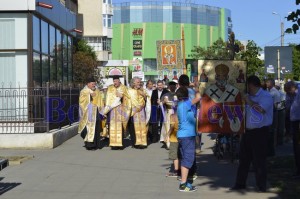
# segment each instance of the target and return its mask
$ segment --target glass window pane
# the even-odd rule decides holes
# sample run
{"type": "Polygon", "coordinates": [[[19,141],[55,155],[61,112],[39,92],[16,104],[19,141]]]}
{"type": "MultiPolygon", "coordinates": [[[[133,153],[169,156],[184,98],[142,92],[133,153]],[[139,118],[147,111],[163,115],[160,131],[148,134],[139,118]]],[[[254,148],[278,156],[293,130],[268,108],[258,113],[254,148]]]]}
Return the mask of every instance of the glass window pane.
{"type": "Polygon", "coordinates": [[[49,82],[50,78],[49,77],[49,68],[50,70],[49,63],[49,57],[45,55],[42,55],[42,83],[44,83],[49,82]]]}
{"type": "Polygon", "coordinates": [[[63,82],[67,82],[68,80],[68,63],[67,65],[68,61],[68,52],[67,43],[68,45],[67,37],[64,33],[63,35],[63,82]]]}
{"type": "Polygon", "coordinates": [[[70,82],[70,84],[73,80],[73,71],[72,62],[68,62],[68,82],[70,82]]]}
{"type": "Polygon", "coordinates": [[[110,14],[107,19],[107,26],[108,28],[112,28],[112,17],[110,14]]]}
{"type": "Polygon", "coordinates": [[[34,16],[33,17],[33,49],[37,51],[40,51],[40,19],[34,16]]]}
{"type": "Polygon", "coordinates": [[[56,47],[55,44],[56,44],[55,37],[56,32],[54,27],[50,25],[49,28],[49,33],[50,33],[49,37],[50,47],[49,45],[50,49],[50,54],[51,56],[55,56],[56,47]]]}
{"type": "Polygon", "coordinates": [[[68,39],[68,48],[67,46],[68,50],[68,62],[71,62],[72,60],[72,39],[69,35],[67,39],[68,39]]]}
{"type": "Polygon", "coordinates": [[[56,40],[57,38],[57,53],[56,57],[57,61],[57,81],[62,81],[62,65],[63,67],[62,60],[62,36],[59,30],[57,30],[56,35],[57,35],[56,40]]]}
{"type": "Polygon", "coordinates": [[[48,23],[47,23],[43,21],[41,21],[41,36],[42,48],[42,52],[48,54],[49,54],[49,42],[48,27],[48,23]]]}
{"type": "Polygon", "coordinates": [[[68,82],[71,82],[72,80],[72,63],[71,65],[72,61],[72,39],[69,35],[68,40],[68,82]]]}
{"type": "Polygon", "coordinates": [[[106,24],[107,19],[107,15],[103,15],[103,27],[107,27],[107,22],[106,24]]]}
{"type": "Polygon", "coordinates": [[[57,73],[56,75],[57,71],[57,68],[56,59],[52,57],[50,59],[50,82],[55,83],[53,82],[57,82],[57,73]]]}
{"type": "Polygon", "coordinates": [[[40,54],[36,53],[33,53],[33,76],[34,86],[41,86],[41,65],[40,54]]]}

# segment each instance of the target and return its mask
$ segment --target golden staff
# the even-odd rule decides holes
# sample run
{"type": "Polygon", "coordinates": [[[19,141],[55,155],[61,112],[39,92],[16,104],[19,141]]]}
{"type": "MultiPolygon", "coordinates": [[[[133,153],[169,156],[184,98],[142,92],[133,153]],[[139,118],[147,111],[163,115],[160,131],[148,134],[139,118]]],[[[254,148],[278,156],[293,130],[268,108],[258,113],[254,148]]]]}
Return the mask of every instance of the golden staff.
{"type": "Polygon", "coordinates": [[[186,74],[186,60],[185,57],[186,59],[185,52],[185,44],[184,31],[184,27],[182,27],[182,46],[183,60],[183,74],[186,74]]]}

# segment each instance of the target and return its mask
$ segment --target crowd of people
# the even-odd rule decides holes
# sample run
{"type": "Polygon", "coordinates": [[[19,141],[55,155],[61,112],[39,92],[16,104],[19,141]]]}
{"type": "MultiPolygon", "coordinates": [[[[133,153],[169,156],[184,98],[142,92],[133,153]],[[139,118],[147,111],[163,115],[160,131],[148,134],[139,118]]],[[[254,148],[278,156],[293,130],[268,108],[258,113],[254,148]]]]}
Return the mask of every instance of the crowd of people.
{"type": "MultiPolygon", "coordinates": [[[[104,90],[99,90],[96,86],[96,82],[93,78],[89,78],[86,85],[80,93],[79,103],[80,111],[80,120],[78,132],[84,140],[86,149],[93,150],[101,148],[101,142],[108,142],[108,146],[115,150],[122,150],[125,146],[124,140],[130,140],[132,148],[145,149],[149,144],[161,142],[164,148],[169,149],[169,159],[173,161],[173,169],[166,175],[170,177],[176,176],[180,180],[179,191],[188,192],[196,191],[196,187],[192,185],[190,179],[196,179],[196,149],[201,148],[201,135],[197,127],[197,114],[201,105],[201,97],[197,87],[191,84],[188,75],[180,75],[179,80],[174,79],[167,83],[161,80],[155,82],[148,80],[144,88],[140,78],[132,77],[129,88],[122,84],[119,76],[113,76],[113,84],[104,90]]],[[[293,142],[296,166],[297,166],[296,177],[300,177],[300,134],[299,130],[300,114],[300,100],[299,87],[292,81],[284,84],[284,94],[273,79],[267,79],[265,86],[257,76],[251,76],[247,78],[247,93],[244,97],[245,107],[245,132],[241,135],[240,146],[239,164],[235,184],[230,190],[245,189],[247,177],[250,165],[252,164],[255,172],[257,189],[260,192],[265,192],[267,188],[266,183],[267,172],[266,167],[266,159],[268,155],[274,155],[274,148],[276,144],[282,144],[284,140],[291,138],[293,142]]]]}

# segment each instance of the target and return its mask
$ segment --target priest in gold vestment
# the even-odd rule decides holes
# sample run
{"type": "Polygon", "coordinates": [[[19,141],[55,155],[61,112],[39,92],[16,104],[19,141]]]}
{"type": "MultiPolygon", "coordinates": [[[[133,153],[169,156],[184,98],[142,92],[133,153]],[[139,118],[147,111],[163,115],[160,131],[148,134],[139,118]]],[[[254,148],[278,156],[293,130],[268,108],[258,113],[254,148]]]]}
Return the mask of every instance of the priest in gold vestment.
{"type": "Polygon", "coordinates": [[[126,130],[129,117],[130,116],[131,106],[129,94],[126,86],[122,85],[120,81],[119,76],[113,76],[113,85],[110,85],[107,90],[105,107],[102,113],[107,119],[109,138],[109,146],[113,149],[123,149],[123,132],[126,130]]]}
{"type": "Polygon", "coordinates": [[[131,88],[128,89],[130,95],[131,107],[131,116],[129,124],[130,137],[132,142],[132,147],[137,148],[146,148],[147,146],[147,130],[148,132],[147,123],[148,123],[147,118],[146,112],[145,110],[147,98],[148,98],[148,102],[150,102],[150,98],[144,91],[141,87],[141,81],[139,77],[134,77],[131,81],[131,88]]]}
{"type": "Polygon", "coordinates": [[[99,111],[103,108],[102,95],[99,90],[99,89],[96,88],[96,81],[92,78],[88,78],[87,83],[87,85],[81,90],[79,100],[79,112],[80,118],[78,130],[78,133],[80,133],[84,140],[86,149],[89,150],[94,150],[99,148],[100,146],[100,140],[101,122],[99,118],[99,111]]]}

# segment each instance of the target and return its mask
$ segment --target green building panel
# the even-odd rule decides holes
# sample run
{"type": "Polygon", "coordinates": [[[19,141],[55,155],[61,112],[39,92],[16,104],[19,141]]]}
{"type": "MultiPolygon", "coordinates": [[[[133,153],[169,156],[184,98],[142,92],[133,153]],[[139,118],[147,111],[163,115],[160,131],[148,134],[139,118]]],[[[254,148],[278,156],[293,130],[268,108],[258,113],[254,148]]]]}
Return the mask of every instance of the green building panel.
{"type": "Polygon", "coordinates": [[[156,58],[156,41],[158,40],[162,40],[163,36],[163,23],[145,23],[144,28],[145,26],[145,32],[143,44],[143,58],[156,58]]]}
{"type": "Polygon", "coordinates": [[[220,37],[224,42],[225,40],[225,31],[226,33],[225,28],[225,24],[226,18],[225,13],[225,9],[221,9],[220,12],[221,13],[220,16],[220,28],[221,26],[220,31],[220,37]]]}
{"type": "Polygon", "coordinates": [[[219,33],[219,28],[214,26],[212,26],[212,41],[214,42],[220,38],[221,38],[220,31],[219,33]]]}
{"type": "Polygon", "coordinates": [[[210,36],[209,31],[210,33],[210,28],[206,25],[200,25],[200,42],[199,42],[201,47],[207,48],[210,44],[210,36]]]}
{"type": "Polygon", "coordinates": [[[114,36],[112,40],[112,47],[113,57],[114,55],[113,59],[117,59],[118,60],[122,59],[121,54],[122,45],[121,42],[121,25],[113,25],[114,34],[113,32],[113,34],[114,36]]]}
{"type": "Polygon", "coordinates": [[[222,37],[222,31],[219,27],[215,26],[199,25],[190,24],[168,23],[133,23],[129,24],[114,24],[113,27],[114,30],[112,44],[113,59],[117,59],[132,60],[134,55],[133,42],[135,40],[142,40],[142,51],[141,49],[143,59],[156,59],[156,41],[165,39],[166,40],[174,40],[181,39],[182,35],[182,26],[184,27],[186,59],[189,59],[189,56],[193,47],[198,45],[198,41],[201,47],[208,47],[215,41],[222,37]],[[143,29],[143,36],[136,36],[131,33],[136,29],[143,29]]]}

